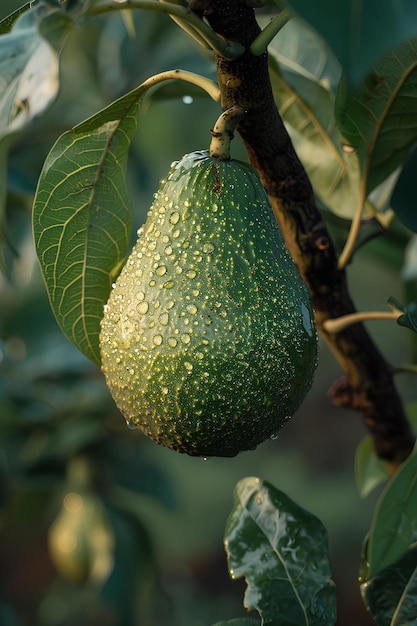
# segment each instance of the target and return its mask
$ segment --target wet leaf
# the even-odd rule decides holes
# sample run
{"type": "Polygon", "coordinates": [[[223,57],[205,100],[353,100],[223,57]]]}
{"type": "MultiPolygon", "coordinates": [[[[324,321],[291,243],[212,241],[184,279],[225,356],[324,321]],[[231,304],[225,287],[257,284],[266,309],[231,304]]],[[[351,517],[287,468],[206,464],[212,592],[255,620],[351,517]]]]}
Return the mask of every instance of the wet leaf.
{"type": "Polygon", "coordinates": [[[411,545],[417,542],[417,454],[412,454],[403,464],[384,490],[377,505],[371,527],[367,544],[366,557],[368,568],[367,580],[374,578],[395,562],[410,549],[411,545]]]}
{"type": "Polygon", "coordinates": [[[338,124],[345,141],[357,154],[362,184],[368,193],[372,191],[400,166],[405,160],[411,148],[417,140],[417,117],[415,113],[417,98],[415,87],[417,76],[417,39],[413,38],[378,62],[357,91],[354,96],[345,101],[342,88],[339,93],[339,105],[337,102],[337,114],[338,124]]]}
{"type": "Polygon", "coordinates": [[[416,624],[417,620],[417,547],[415,543],[395,562],[361,585],[361,593],[366,606],[377,626],[411,626],[416,624]]]}
{"type": "Polygon", "coordinates": [[[321,522],[313,515],[302,509],[281,492],[268,483],[249,476],[237,484],[235,492],[235,504],[226,527],[225,541],[230,575],[235,579],[245,576],[246,581],[245,606],[249,609],[255,609],[260,613],[263,625],[279,626],[315,625],[319,626],[334,625],[336,617],[335,588],[330,576],[327,548],[327,533],[321,522]]]}

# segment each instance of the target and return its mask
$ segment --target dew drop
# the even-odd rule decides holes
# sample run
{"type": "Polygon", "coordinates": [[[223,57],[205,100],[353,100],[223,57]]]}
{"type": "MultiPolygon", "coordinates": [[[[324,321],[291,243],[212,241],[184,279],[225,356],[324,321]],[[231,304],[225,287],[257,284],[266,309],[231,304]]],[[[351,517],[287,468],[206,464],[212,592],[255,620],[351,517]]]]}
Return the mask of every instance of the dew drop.
{"type": "Polygon", "coordinates": [[[178,229],[174,231],[172,235],[174,239],[178,238],[180,235],[180,230],[178,229]]]}
{"type": "Polygon", "coordinates": [[[138,313],[142,315],[146,314],[149,308],[149,305],[147,301],[143,301],[139,303],[136,308],[137,308],[138,313]]]}
{"type": "Polygon", "coordinates": [[[277,433],[273,433],[270,435],[270,439],[272,440],[276,440],[278,438],[278,434],[277,433]]]}
{"type": "Polygon", "coordinates": [[[153,341],[154,345],[158,346],[162,345],[163,341],[163,337],[160,335],[156,335],[153,337],[153,341]]]}
{"type": "Polygon", "coordinates": [[[169,338],[168,339],[168,344],[170,347],[174,347],[176,346],[178,342],[176,338],[172,337],[171,337],[169,338]]]}
{"type": "Polygon", "coordinates": [[[186,345],[189,344],[191,339],[189,334],[185,333],[183,333],[180,338],[182,343],[186,345]]]}
{"type": "Polygon", "coordinates": [[[161,277],[162,276],[167,273],[167,268],[165,265],[161,265],[157,267],[155,271],[156,275],[161,277]]]}
{"type": "Polygon", "coordinates": [[[171,255],[173,251],[171,245],[167,245],[164,251],[167,256],[171,255]]]}
{"type": "Polygon", "coordinates": [[[175,212],[172,212],[169,218],[169,222],[173,225],[175,225],[179,222],[180,218],[180,215],[178,211],[173,211],[175,212]]]}
{"type": "Polygon", "coordinates": [[[193,367],[192,363],[188,362],[186,362],[184,363],[186,370],[187,368],[187,371],[191,372],[193,368],[193,367]]]}
{"type": "Polygon", "coordinates": [[[186,308],[187,312],[191,314],[196,314],[198,309],[197,308],[194,304],[188,304],[186,308]]]}
{"type": "Polygon", "coordinates": [[[126,418],[125,421],[128,428],[132,430],[135,430],[136,428],[135,424],[132,423],[130,419],[126,418]]]}
{"type": "Polygon", "coordinates": [[[144,300],[145,296],[144,292],[140,291],[139,291],[137,295],[137,299],[140,301],[144,300]]]}
{"type": "Polygon", "coordinates": [[[205,243],[202,248],[202,249],[205,254],[209,254],[213,252],[214,250],[214,245],[211,243],[205,243]]]}
{"type": "Polygon", "coordinates": [[[162,287],[166,289],[170,289],[174,287],[174,283],[175,284],[173,280],[169,280],[164,283],[163,283],[162,287]]]}
{"type": "Polygon", "coordinates": [[[168,325],[169,320],[169,316],[168,313],[164,312],[159,317],[159,322],[163,325],[165,326],[168,325]]]}
{"type": "Polygon", "coordinates": [[[186,277],[192,279],[196,277],[197,273],[195,270],[188,270],[186,273],[186,277]]]}
{"type": "Polygon", "coordinates": [[[225,376],[226,380],[231,381],[232,379],[232,375],[229,373],[228,372],[225,376]]]}

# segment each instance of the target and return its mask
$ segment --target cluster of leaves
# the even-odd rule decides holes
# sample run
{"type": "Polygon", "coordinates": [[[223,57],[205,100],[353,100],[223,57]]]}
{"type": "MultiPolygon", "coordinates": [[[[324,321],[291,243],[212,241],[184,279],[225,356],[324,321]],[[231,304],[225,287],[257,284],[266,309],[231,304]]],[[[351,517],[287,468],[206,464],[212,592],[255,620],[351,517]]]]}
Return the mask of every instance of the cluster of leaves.
{"type": "MultiPolygon", "coordinates": [[[[405,225],[402,242],[410,241],[417,228],[414,205],[417,124],[413,104],[416,98],[417,42],[414,25],[417,10],[414,0],[380,3],[370,0],[359,17],[353,14],[353,2],[320,2],[320,11],[307,0],[288,3],[316,30],[293,18],[270,45],[271,79],[278,106],[330,223],[346,229],[355,216],[371,218],[373,229],[357,241],[362,242],[396,217],[405,225]],[[352,24],[335,38],[335,24],[352,24]],[[376,11],[382,32],[373,28],[376,11]],[[364,26],[357,35],[358,17],[364,26]]],[[[28,398],[7,389],[9,401],[1,426],[8,471],[19,484],[37,475],[52,497],[77,494],[80,501],[63,501],[52,534],[55,538],[70,527],[84,549],[71,564],[57,556],[57,563],[71,576],[80,576],[100,584],[107,601],[126,607],[125,624],[131,619],[132,571],[127,562],[149,563],[149,544],[136,504],[139,493],[159,494],[164,505],[173,506],[171,488],[157,468],[147,466],[137,441],[128,443],[126,434],[102,419],[106,412],[100,392],[92,405],[79,408],[83,385],[102,386],[90,366],[78,371],[67,390],[69,367],[65,362],[65,378],[59,368],[42,376],[32,363],[27,378],[28,398]],[[57,396],[53,406],[67,406],[63,415],[45,411],[33,403],[33,395],[57,396]],[[86,530],[86,524],[96,527],[103,539],[97,543],[86,530]]],[[[60,135],[46,157],[38,183],[33,212],[35,244],[53,312],[65,336],[94,363],[99,365],[98,332],[104,303],[125,258],[131,237],[132,211],[126,176],[128,151],[137,130],[139,112],[150,84],[143,83],[60,135]]],[[[248,608],[259,611],[263,625],[316,624],[331,626],[336,621],[335,590],[330,578],[326,533],[321,523],[268,483],[246,477],[236,488],[235,505],[226,528],[226,545],[232,578],[245,577],[249,586],[244,600],[248,608]]],[[[0,24],[0,133],[1,189],[6,190],[6,158],[12,143],[57,97],[60,76],[59,53],[69,33],[93,15],[94,3],[74,1],[57,2],[42,0],[22,8],[0,24]]],[[[361,586],[365,603],[378,626],[409,624],[417,619],[415,600],[415,562],[417,534],[414,480],[416,457],[412,455],[382,493],[363,551],[361,586]]],[[[385,478],[368,445],[360,449],[361,480],[367,491],[385,478]]],[[[3,240],[6,236],[5,196],[0,200],[3,240]]],[[[400,322],[415,327],[412,306],[400,322]]],[[[22,382],[22,369],[17,376],[10,364],[7,379],[22,382]]],[[[253,619],[234,620],[234,626],[249,626],[253,619]]],[[[258,20],[270,19],[264,11],[258,20]]]]}

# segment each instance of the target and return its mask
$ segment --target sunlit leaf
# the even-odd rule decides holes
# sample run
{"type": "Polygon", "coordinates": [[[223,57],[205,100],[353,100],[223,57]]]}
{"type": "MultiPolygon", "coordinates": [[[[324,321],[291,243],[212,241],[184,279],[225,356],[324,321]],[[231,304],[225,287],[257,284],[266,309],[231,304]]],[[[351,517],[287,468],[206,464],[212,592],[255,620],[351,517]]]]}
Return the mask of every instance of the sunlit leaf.
{"type": "Polygon", "coordinates": [[[345,140],[357,154],[363,183],[368,193],[372,191],[403,163],[412,147],[417,140],[417,118],[416,114],[417,98],[415,87],[417,78],[417,39],[412,39],[382,59],[368,76],[352,98],[345,102],[341,89],[342,104],[337,113],[340,130],[345,140]]]}
{"type": "Polygon", "coordinates": [[[389,472],[385,463],[380,459],[375,454],[371,437],[365,437],[360,443],[356,450],[355,461],[355,472],[358,491],[361,496],[365,497],[378,486],[389,478],[389,472]]]}
{"type": "Polygon", "coordinates": [[[64,334],[92,361],[100,364],[99,343],[98,338],[103,307],[108,298],[112,282],[116,276],[125,257],[130,239],[132,220],[130,200],[126,186],[125,173],[128,148],[137,128],[137,118],[141,97],[145,90],[138,88],[110,105],[105,109],[61,136],[52,148],[45,162],[39,181],[34,206],[34,232],[36,248],[54,314],[64,334]]]}
{"type": "Polygon", "coordinates": [[[399,559],[369,580],[361,584],[361,590],[365,605],[377,626],[414,626],[417,622],[417,544],[413,544],[399,559]]]}
{"type": "Polygon", "coordinates": [[[337,56],[346,74],[350,88],[356,87],[371,67],[375,63],[390,50],[417,33],[417,3],[413,0],[366,0],[366,2],[357,2],[353,0],[321,0],[317,3],[306,0],[288,0],[292,8],[319,32],[337,56]]]}
{"type": "Polygon", "coordinates": [[[235,492],[235,504],[226,526],[225,541],[230,574],[234,579],[244,576],[246,580],[245,606],[249,609],[255,609],[260,613],[263,625],[278,626],[332,626],[336,620],[335,588],[330,576],[327,548],[327,534],[322,524],[316,517],[299,507],[284,494],[268,483],[249,476],[237,484],[235,492]]]}
{"type": "Polygon", "coordinates": [[[3,21],[2,35],[0,37],[0,163],[1,167],[0,180],[0,245],[5,238],[5,220],[4,216],[6,195],[7,156],[11,140],[37,116],[44,112],[56,97],[58,90],[58,60],[56,51],[44,38],[39,30],[43,18],[47,17],[44,7],[40,6],[27,10],[27,4],[22,9],[11,15],[7,22],[3,21]]]}
{"type": "Polygon", "coordinates": [[[297,153],[305,168],[313,185],[314,190],[321,203],[339,217],[352,218],[359,202],[359,183],[360,179],[357,155],[349,150],[345,151],[336,122],[333,90],[336,86],[340,75],[340,69],[336,61],[331,61],[332,57],[322,40],[309,29],[297,20],[291,20],[283,29],[270,48],[270,60],[271,78],[275,101],[290,134],[297,153]]]}
{"type": "Polygon", "coordinates": [[[366,556],[369,567],[367,579],[371,579],[398,560],[410,547],[413,543],[417,542],[417,454],[412,454],[403,464],[388,484],[383,493],[376,508],[369,535],[366,556]]]}

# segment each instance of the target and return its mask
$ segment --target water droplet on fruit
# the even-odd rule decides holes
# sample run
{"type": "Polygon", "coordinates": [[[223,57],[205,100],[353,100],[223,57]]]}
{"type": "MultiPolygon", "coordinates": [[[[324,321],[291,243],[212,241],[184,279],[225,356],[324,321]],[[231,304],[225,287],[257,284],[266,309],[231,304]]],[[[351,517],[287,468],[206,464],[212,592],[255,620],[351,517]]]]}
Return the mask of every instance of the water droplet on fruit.
{"type": "Polygon", "coordinates": [[[278,434],[277,433],[273,433],[270,435],[270,439],[272,440],[276,440],[278,438],[278,434]]]}
{"type": "Polygon", "coordinates": [[[162,345],[163,341],[163,337],[160,335],[155,335],[153,339],[153,343],[158,346],[162,345]]]}
{"type": "Polygon", "coordinates": [[[175,225],[179,222],[180,218],[180,215],[178,211],[173,211],[175,212],[172,212],[169,218],[169,222],[173,225],[175,225]]]}
{"type": "Polygon", "coordinates": [[[196,277],[197,273],[195,270],[188,270],[186,273],[186,277],[192,279],[196,277]]]}
{"type": "Polygon", "coordinates": [[[214,245],[211,243],[205,243],[202,248],[203,252],[207,254],[209,254],[213,252],[214,250],[214,245]]]}
{"type": "Polygon", "coordinates": [[[168,313],[164,312],[159,316],[159,320],[161,324],[165,326],[167,325],[169,321],[169,317],[168,313]]]}
{"type": "Polygon", "coordinates": [[[139,314],[144,315],[146,314],[149,308],[149,305],[147,301],[142,301],[136,307],[139,314]]]}
{"type": "Polygon", "coordinates": [[[132,423],[130,419],[126,418],[125,421],[128,428],[132,430],[135,430],[136,428],[135,424],[132,423]]]}
{"type": "Polygon", "coordinates": [[[185,333],[183,333],[180,338],[182,343],[186,345],[189,344],[191,339],[189,334],[185,333]]]}
{"type": "Polygon", "coordinates": [[[186,308],[187,312],[191,314],[196,314],[198,309],[197,308],[194,304],[188,304],[186,308]]]}
{"type": "Polygon", "coordinates": [[[162,276],[167,273],[167,268],[165,265],[161,265],[157,267],[155,271],[156,274],[161,277],[162,276]]]}
{"type": "Polygon", "coordinates": [[[168,339],[168,344],[170,347],[174,347],[176,346],[178,342],[176,338],[172,337],[171,337],[169,338],[168,339]]]}
{"type": "Polygon", "coordinates": [[[173,288],[175,283],[171,280],[169,280],[162,284],[162,286],[166,289],[170,289],[173,288]]]}

